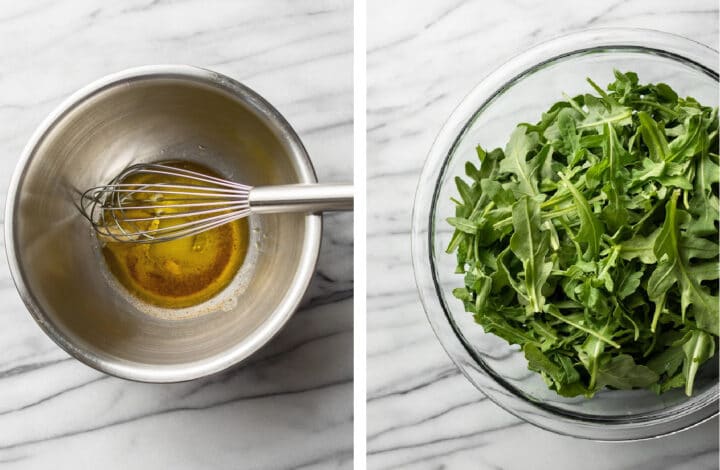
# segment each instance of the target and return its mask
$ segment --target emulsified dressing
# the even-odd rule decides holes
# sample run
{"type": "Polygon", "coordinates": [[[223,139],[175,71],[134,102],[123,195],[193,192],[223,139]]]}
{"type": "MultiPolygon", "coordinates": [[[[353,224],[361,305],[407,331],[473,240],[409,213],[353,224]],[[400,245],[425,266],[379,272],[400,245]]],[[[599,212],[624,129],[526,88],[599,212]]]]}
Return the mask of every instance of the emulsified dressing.
{"type": "MultiPolygon", "coordinates": [[[[199,304],[213,297],[227,287],[243,263],[248,249],[249,231],[247,220],[240,219],[199,234],[165,242],[153,243],[134,243],[107,241],[102,251],[110,270],[123,286],[140,299],[156,306],[168,308],[183,308],[199,304]]],[[[152,183],[189,184],[185,178],[162,175],[144,175],[143,178],[130,178],[122,182],[142,185],[152,183]]],[[[219,176],[208,168],[194,163],[173,161],[173,165],[210,176],[219,176]]],[[[154,219],[146,223],[155,228],[189,222],[190,217],[181,217],[173,219],[154,219]]],[[[142,210],[132,216],[153,217],[159,215],[159,211],[142,210]]],[[[168,204],[174,200],[172,195],[153,201],[158,205],[168,204]]]]}

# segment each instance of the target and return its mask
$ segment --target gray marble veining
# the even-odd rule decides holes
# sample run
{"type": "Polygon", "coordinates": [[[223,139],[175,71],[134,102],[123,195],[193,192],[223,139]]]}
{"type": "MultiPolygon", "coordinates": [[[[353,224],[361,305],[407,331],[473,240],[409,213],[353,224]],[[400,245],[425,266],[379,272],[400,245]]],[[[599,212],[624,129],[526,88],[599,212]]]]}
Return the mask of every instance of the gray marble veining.
{"type": "MultiPolygon", "coordinates": [[[[106,376],[72,359],[51,342],[31,320],[14,289],[3,252],[0,261],[0,468],[352,468],[353,229],[351,213],[327,215],[318,270],[302,307],[279,335],[246,365],[206,379],[179,384],[155,385],[129,382],[106,376]]],[[[133,66],[157,63],[185,63],[214,69],[248,84],[275,105],[295,127],[307,147],[321,182],[352,180],[352,2],[343,0],[301,2],[281,1],[206,2],[201,0],[39,1],[2,3],[0,9],[0,156],[0,203],[4,204],[10,176],[24,146],[36,126],[68,94],[103,75],[133,66]]]]}
{"type": "Polygon", "coordinates": [[[440,346],[427,322],[415,289],[410,256],[410,216],[419,173],[432,143],[448,115],[472,87],[493,69],[532,44],[571,30],[607,26],[646,27],[675,33],[718,47],[718,5],[715,0],[578,2],[571,0],[544,2],[532,0],[489,1],[431,1],[425,2],[368,0],[368,93],[367,97],[368,141],[368,340],[368,467],[374,469],[398,468],[559,469],[718,469],[718,419],[672,437],[631,444],[596,443],[558,436],[526,424],[491,403],[460,374],[440,346]]]}

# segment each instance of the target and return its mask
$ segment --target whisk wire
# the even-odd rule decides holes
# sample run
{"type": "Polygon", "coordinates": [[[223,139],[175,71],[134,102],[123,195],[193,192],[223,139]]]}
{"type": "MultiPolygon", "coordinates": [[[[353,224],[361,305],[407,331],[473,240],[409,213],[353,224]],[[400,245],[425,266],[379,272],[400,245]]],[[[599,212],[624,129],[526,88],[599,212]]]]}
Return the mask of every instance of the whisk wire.
{"type": "MultiPolygon", "coordinates": [[[[179,238],[186,235],[175,236],[175,232],[188,234],[190,229],[200,232],[212,227],[218,226],[245,216],[249,214],[249,208],[245,211],[240,211],[229,214],[222,214],[211,217],[204,218],[200,224],[196,221],[191,221],[179,224],[157,228],[150,230],[138,230],[138,232],[130,232],[122,230],[122,239],[129,238],[134,239],[140,235],[149,236],[160,233],[166,232],[170,233],[173,238],[179,238]]],[[[101,227],[101,233],[110,236],[117,235],[108,227],[101,227]]],[[[122,229],[124,223],[133,222],[128,219],[116,219],[116,226],[122,229]]]]}
{"type": "Polygon", "coordinates": [[[123,242],[146,243],[168,241],[200,233],[255,213],[298,212],[315,212],[321,210],[346,210],[352,208],[352,185],[286,185],[256,188],[169,164],[132,164],[122,171],[106,185],[92,187],[81,194],[79,206],[82,215],[89,220],[95,231],[103,238],[123,242]]]}
{"type": "Polygon", "coordinates": [[[118,175],[113,182],[124,180],[131,175],[140,173],[147,174],[159,174],[172,177],[181,177],[195,181],[233,188],[251,188],[245,185],[220,178],[202,174],[194,171],[178,167],[160,164],[136,164],[130,166],[118,175]]]}
{"type": "MultiPolygon", "coordinates": [[[[174,212],[165,214],[161,213],[145,217],[123,217],[122,222],[135,222],[152,221],[157,219],[162,216],[163,220],[194,217],[220,213],[225,214],[230,210],[241,210],[248,207],[246,203],[245,205],[237,205],[213,209],[193,211],[183,212],[174,212]]],[[[129,210],[131,208],[126,208],[124,209],[116,209],[119,211],[129,210]]]]}
{"type": "Polygon", "coordinates": [[[168,241],[201,232],[249,215],[249,194],[252,187],[178,167],[160,164],[137,164],[128,167],[117,175],[109,184],[90,188],[81,195],[80,210],[100,235],[118,241],[150,242],[157,241],[168,241]],[[142,181],[158,175],[180,181],[176,183],[142,181]],[[182,223],[167,223],[178,220],[182,223]]]}

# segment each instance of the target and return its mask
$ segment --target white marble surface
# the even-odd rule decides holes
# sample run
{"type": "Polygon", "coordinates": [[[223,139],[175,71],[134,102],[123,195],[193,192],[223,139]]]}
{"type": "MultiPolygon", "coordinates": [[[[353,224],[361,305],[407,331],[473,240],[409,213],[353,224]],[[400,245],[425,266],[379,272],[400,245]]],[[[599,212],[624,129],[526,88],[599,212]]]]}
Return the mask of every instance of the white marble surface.
{"type": "Polygon", "coordinates": [[[717,47],[718,35],[718,0],[643,0],[597,2],[570,0],[548,2],[535,0],[483,1],[397,1],[369,0],[368,17],[368,244],[368,467],[373,469],[396,468],[556,469],[718,469],[718,419],[675,436],[633,444],[602,444],[561,437],[525,424],[485,399],[453,366],[431,331],[416,293],[411,266],[409,232],[412,201],[422,163],[441,125],[465,94],[487,73],[529,45],[566,31],[594,26],[624,26],[647,27],[677,33],[717,47]]]}
{"type": "MultiPolygon", "coordinates": [[[[2,469],[67,468],[352,468],[352,214],[327,216],[318,270],[304,304],[285,329],[246,366],[202,380],[172,385],[141,384],[108,377],[66,356],[32,321],[14,290],[3,251],[0,260],[0,463],[2,469]]],[[[322,181],[352,180],[352,4],[350,0],[274,1],[137,0],[109,2],[89,0],[16,1],[0,0],[0,191],[3,207],[11,172],[34,128],[65,96],[96,78],[128,67],[156,63],[185,63],[211,68],[246,83],[268,99],[288,118],[307,146],[322,181]]]]}

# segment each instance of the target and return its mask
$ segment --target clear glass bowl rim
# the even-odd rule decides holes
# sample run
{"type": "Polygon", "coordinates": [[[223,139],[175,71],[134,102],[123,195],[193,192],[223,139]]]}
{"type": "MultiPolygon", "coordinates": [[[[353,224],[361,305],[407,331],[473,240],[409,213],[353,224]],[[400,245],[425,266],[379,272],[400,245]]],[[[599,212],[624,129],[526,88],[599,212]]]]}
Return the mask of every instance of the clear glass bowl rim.
{"type": "Polygon", "coordinates": [[[511,87],[517,80],[534,72],[547,64],[592,51],[626,50],[663,56],[677,60],[718,80],[718,52],[709,47],[678,35],[647,29],[613,28],[599,28],[566,34],[541,43],[516,56],[489,74],[463,99],[444,124],[429,152],[418,182],[412,216],[411,241],[412,260],[416,283],[425,312],[436,336],[451,359],[471,383],[497,405],[523,420],[544,429],[560,434],[581,438],[603,441],[631,441],[653,438],[675,433],[697,425],[718,415],[718,398],[717,387],[686,402],[683,412],[670,415],[655,413],[642,419],[608,420],[556,413],[541,404],[532,402],[510,390],[498,394],[498,387],[505,387],[481,362],[478,367],[466,367],[462,362],[468,358],[477,364],[477,359],[467,351],[451,325],[449,311],[442,297],[435,270],[432,236],[437,195],[449,160],[455,147],[471,124],[496,97],[511,87]]]}

